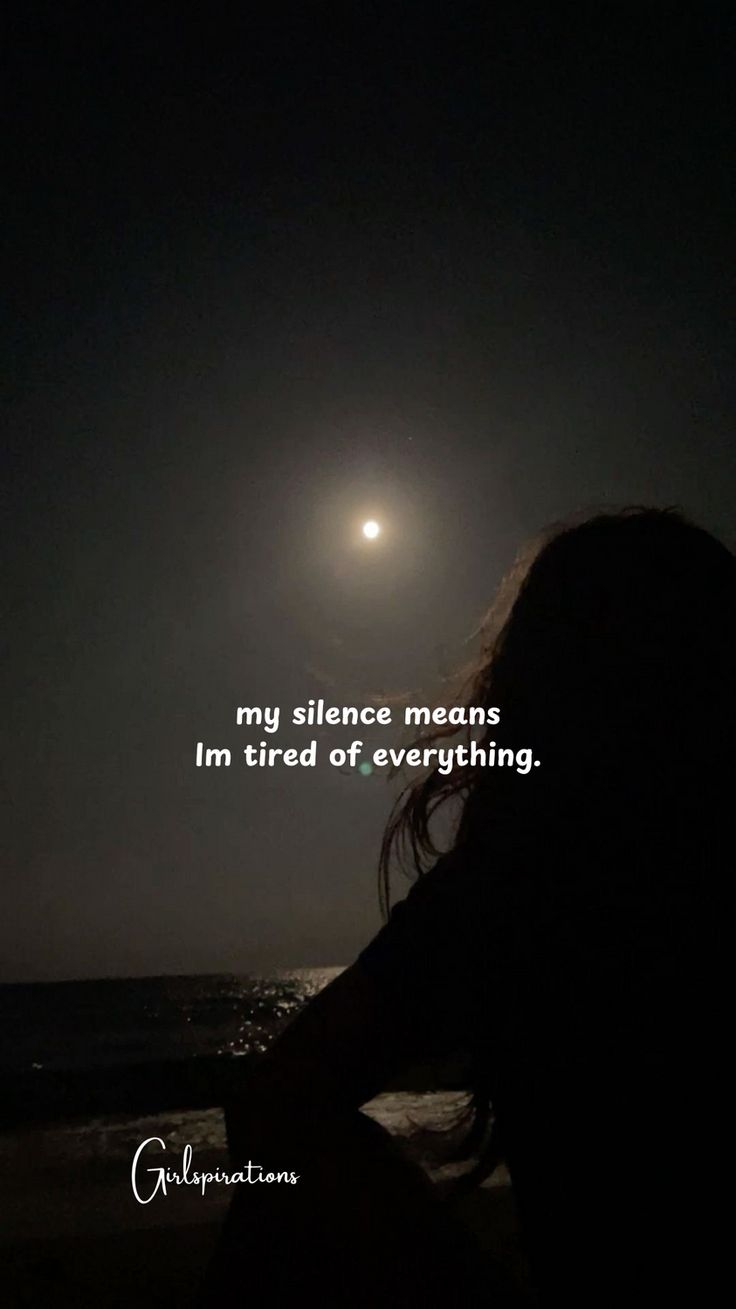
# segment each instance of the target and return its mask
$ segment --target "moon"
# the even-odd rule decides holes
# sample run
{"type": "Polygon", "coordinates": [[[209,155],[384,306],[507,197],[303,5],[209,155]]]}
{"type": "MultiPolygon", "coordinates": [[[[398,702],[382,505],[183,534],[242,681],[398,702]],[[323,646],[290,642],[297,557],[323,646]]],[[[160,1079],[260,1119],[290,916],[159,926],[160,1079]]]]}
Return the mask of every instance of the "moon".
{"type": "Polygon", "coordinates": [[[370,540],[374,539],[380,534],[380,525],[374,520],[369,520],[363,523],[362,530],[364,537],[370,540]]]}

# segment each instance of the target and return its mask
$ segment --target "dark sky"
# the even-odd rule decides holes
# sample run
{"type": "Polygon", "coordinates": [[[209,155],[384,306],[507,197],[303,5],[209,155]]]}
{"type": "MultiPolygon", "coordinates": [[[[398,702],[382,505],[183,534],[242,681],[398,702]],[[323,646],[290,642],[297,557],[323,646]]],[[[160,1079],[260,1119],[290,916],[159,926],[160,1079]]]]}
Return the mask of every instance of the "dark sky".
{"type": "Polygon", "coordinates": [[[232,718],[236,704],[362,703],[370,694],[428,686],[457,660],[521,541],[551,519],[599,503],[676,503],[734,545],[733,85],[735,20],[725,5],[585,6],[345,5],[202,7],[192,25],[169,6],[22,6],[6,21],[3,350],[9,536],[9,684],[4,696],[4,788],[11,806],[0,929],[3,980],[347,963],[379,924],[374,864],[391,794],[383,782],[330,771],[195,770],[194,743],[243,745],[232,718]],[[378,550],[356,547],[353,530],[370,513],[391,527],[378,550]]]}

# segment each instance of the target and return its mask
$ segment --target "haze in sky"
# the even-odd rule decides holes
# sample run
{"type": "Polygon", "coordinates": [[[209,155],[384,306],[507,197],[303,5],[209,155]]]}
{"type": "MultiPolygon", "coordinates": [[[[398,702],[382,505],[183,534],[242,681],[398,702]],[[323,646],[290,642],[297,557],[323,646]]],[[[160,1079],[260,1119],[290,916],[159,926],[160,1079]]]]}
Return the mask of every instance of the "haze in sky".
{"type": "Polygon", "coordinates": [[[196,742],[238,747],[237,705],[362,704],[415,691],[431,704],[442,677],[468,658],[470,640],[521,543],[550,521],[599,504],[676,504],[734,545],[732,245],[733,17],[716,7],[684,14],[550,13],[542,20],[524,5],[435,18],[409,5],[380,20],[371,6],[346,7],[322,22],[306,9],[174,24],[160,14],[12,17],[5,304],[9,651],[3,765],[10,820],[0,938],[3,980],[235,970],[347,963],[379,925],[375,864],[393,789],[380,774],[330,768],[196,768],[196,742]]]}

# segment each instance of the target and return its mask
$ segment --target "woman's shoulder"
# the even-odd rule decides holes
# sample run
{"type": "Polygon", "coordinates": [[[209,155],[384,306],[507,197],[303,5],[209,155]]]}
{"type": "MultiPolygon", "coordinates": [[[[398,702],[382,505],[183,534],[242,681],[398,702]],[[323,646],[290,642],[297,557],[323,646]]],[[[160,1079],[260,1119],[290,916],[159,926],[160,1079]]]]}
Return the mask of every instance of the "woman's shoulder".
{"type": "Polygon", "coordinates": [[[504,888],[505,879],[496,878],[492,869],[478,853],[459,846],[439,858],[433,866],[414,881],[405,897],[394,904],[386,923],[359,956],[359,964],[385,984],[410,990],[419,983],[426,990],[434,985],[447,987],[451,982],[472,980],[480,967],[485,968],[497,952],[490,948],[493,937],[508,930],[508,919],[514,912],[510,902],[519,895],[504,888]]]}

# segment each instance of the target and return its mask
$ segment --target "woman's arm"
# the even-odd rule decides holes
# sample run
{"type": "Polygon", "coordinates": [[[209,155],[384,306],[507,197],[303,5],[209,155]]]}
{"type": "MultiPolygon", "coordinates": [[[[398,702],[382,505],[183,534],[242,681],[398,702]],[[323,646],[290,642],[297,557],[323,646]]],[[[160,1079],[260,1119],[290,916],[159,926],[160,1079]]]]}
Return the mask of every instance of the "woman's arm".
{"type": "Polygon", "coordinates": [[[351,1153],[357,1183],[359,1166],[364,1169],[363,1184],[376,1175],[377,1154],[399,1167],[406,1186],[427,1190],[423,1174],[407,1165],[389,1137],[358,1109],[376,1095],[412,1056],[411,1034],[402,1028],[398,1013],[392,1014],[381,989],[359,961],[349,967],[311,1001],[288,1026],[249,1074],[241,1100],[228,1109],[227,1121],[231,1158],[236,1167],[253,1159],[269,1171],[284,1170],[301,1173],[295,1191],[341,1184],[342,1165],[337,1170],[334,1150],[351,1153]]]}
{"type": "Polygon", "coordinates": [[[241,1185],[232,1205],[221,1245],[211,1270],[205,1305],[221,1304],[240,1284],[248,1267],[259,1267],[259,1303],[264,1283],[272,1289],[269,1303],[282,1305],[308,1288],[330,1305],[415,1305],[447,1301],[473,1305],[479,1258],[466,1232],[453,1224],[422,1170],[408,1161],[389,1135],[359,1109],[385,1087],[401,1070],[438,1051],[434,1037],[441,1031],[440,1045],[454,1038],[468,1004],[459,1003],[458,986],[464,999],[465,908],[451,867],[446,863],[422,877],[364,953],[292,1021],[250,1074],[241,1100],[227,1115],[233,1167],[252,1162],[267,1172],[297,1173],[296,1184],[241,1185]]]}
{"type": "Polygon", "coordinates": [[[330,1112],[358,1108],[383,1089],[392,1075],[412,1057],[411,1033],[401,1029],[398,1013],[391,1012],[384,992],[358,961],[342,972],[299,1012],[255,1066],[248,1080],[248,1098],[276,1096],[330,1112]]]}
{"type": "Polygon", "coordinates": [[[299,1118],[355,1111],[387,1086],[396,1074],[424,1058],[462,1045],[478,987],[477,969],[472,962],[485,947],[485,939],[476,940],[479,903],[477,879],[470,864],[454,855],[446,856],[414,884],[405,900],[395,905],[388,922],[357,959],[298,1014],[263,1057],[249,1079],[247,1099],[254,1113],[257,1100],[266,1113],[271,1101],[290,1104],[299,1118]]]}
{"type": "Polygon", "coordinates": [[[403,1309],[441,1299],[472,1305],[479,1283],[487,1290],[487,1270],[467,1234],[444,1212],[422,1170],[408,1162],[387,1132],[359,1111],[414,1054],[412,1036],[388,1010],[382,989],[359,960],[319,994],[291,1023],[251,1073],[242,1101],[228,1117],[233,1168],[258,1163],[264,1172],[288,1171],[299,1175],[296,1184],[240,1185],[200,1302],[205,1306],[239,1303],[238,1294],[258,1269],[259,1305],[280,1305],[312,1291],[327,1305],[376,1306],[402,1305],[403,1309]]]}

